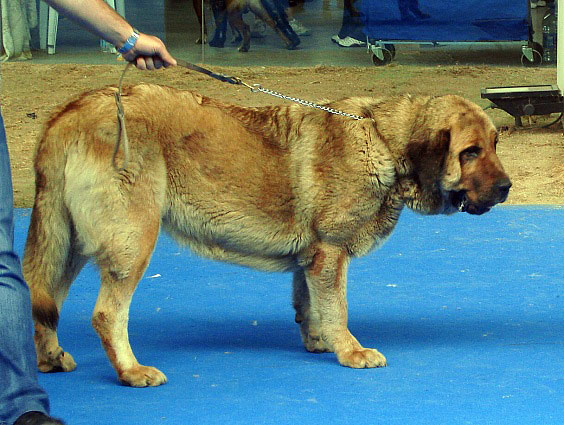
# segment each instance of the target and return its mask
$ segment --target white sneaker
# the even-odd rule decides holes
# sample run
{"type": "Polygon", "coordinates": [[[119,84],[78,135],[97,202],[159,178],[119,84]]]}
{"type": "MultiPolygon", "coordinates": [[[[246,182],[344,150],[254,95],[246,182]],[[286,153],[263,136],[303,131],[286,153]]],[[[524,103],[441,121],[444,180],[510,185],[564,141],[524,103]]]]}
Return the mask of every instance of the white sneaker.
{"type": "Polygon", "coordinates": [[[333,42],[338,44],[342,39],[337,35],[335,35],[331,37],[331,39],[333,42]]]}
{"type": "Polygon", "coordinates": [[[361,47],[366,45],[366,42],[348,36],[344,38],[337,41],[337,44],[342,47],[361,47]]]}
{"type": "Polygon", "coordinates": [[[311,33],[309,29],[299,22],[294,18],[288,21],[290,26],[298,36],[307,36],[311,35],[311,33]]]}

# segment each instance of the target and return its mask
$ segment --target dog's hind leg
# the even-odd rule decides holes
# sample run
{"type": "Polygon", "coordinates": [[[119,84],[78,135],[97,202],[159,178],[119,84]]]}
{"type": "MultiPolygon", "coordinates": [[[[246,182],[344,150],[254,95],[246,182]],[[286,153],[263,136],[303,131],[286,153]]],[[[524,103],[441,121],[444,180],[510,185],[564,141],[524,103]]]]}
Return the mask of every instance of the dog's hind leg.
{"type": "MultiPolygon", "coordinates": [[[[79,251],[71,218],[63,198],[64,179],[62,175],[62,167],[55,163],[53,159],[65,157],[61,154],[52,157],[48,140],[38,150],[35,167],[36,171],[36,197],[27,238],[23,263],[24,275],[30,289],[35,328],[35,342],[38,368],[43,372],[64,371],[73,371],[76,366],[73,358],[60,347],[57,335],[57,327],[61,308],[72,282],[87,260],[79,251]]],[[[61,148],[58,144],[55,149],[61,148]]]]}
{"type": "Polygon", "coordinates": [[[166,382],[166,376],[156,368],[139,364],[131,349],[128,334],[128,326],[129,308],[134,291],[148,264],[159,232],[160,217],[157,213],[151,217],[145,216],[140,222],[138,216],[134,221],[143,223],[143,227],[126,235],[127,245],[111,246],[97,259],[101,274],[101,287],[92,318],[92,323],[99,336],[110,361],[117,372],[118,378],[124,384],[137,387],[156,386],[166,382]]]}
{"type": "Polygon", "coordinates": [[[232,27],[241,35],[242,39],[241,43],[238,49],[241,52],[248,52],[250,47],[250,42],[251,38],[250,31],[250,27],[244,22],[241,10],[237,9],[229,10],[229,21],[232,27]]]}
{"type": "Polygon", "coordinates": [[[31,290],[33,310],[35,319],[35,332],[34,339],[36,348],[37,360],[37,364],[40,371],[45,372],[71,371],[75,369],[76,364],[72,356],[60,347],[57,334],[57,320],[49,319],[49,305],[54,301],[57,313],[57,317],[67,296],[70,286],[80,271],[87,262],[87,258],[83,256],[72,248],[61,276],[53,280],[51,286],[51,295],[35,287],[31,290]]]}
{"type": "Polygon", "coordinates": [[[75,213],[76,226],[84,242],[85,250],[93,255],[100,270],[101,286],[92,317],[92,324],[99,336],[103,347],[121,382],[135,387],[156,386],[166,382],[166,376],[156,368],[140,365],[133,353],[129,342],[128,331],[129,309],[133,293],[149,262],[159,233],[165,184],[164,165],[157,161],[148,161],[146,158],[138,161],[145,165],[141,169],[133,158],[128,169],[117,174],[111,169],[98,172],[96,187],[91,187],[88,195],[78,198],[81,184],[78,177],[68,184],[74,186],[67,190],[78,193],[72,198],[77,200],[70,209],[75,213]]]}
{"type": "MultiPolygon", "coordinates": [[[[69,149],[66,171],[65,197],[83,253],[94,259],[100,270],[101,286],[92,317],[92,324],[121,382],[133,386],[155,386],[166,382],[165,376],[157,369],[140,365],[133,354],[128,337],[128,316],[132,295],[147,266],[155,245],[159,232],[166,187],[166,172],[164,162],[156,145],[136,145],[137,138],[131,137],[130,159],[126,169],[117,171],[111,165],[111,145],[96,144],[100,152],[97,157],[92,151],[79,146],[75,149],[69,149]]],[[[130,124],[130,134],[135,135],[135,126],[130,124]]]]}
{"type": "Polygon", "coordinates": [[[332,351],[321,338],[319,328],[320,324],[319,319],[319,315],[315,310],[311,308],[309,290],[307,286],[306,279],[303,269],[294,272],[293,279],[293,305],[296,311],[295,320],[299,325],[302,340],[307,351],[318,353],[332,351]]]}

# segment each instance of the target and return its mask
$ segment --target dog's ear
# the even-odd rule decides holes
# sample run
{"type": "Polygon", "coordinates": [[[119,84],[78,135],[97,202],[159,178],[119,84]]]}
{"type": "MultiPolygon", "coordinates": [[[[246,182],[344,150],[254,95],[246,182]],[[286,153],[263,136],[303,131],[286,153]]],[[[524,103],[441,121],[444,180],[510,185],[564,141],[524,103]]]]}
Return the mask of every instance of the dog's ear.
{"type": "Polygon", "coordinates": [[[451,137],[451,133],[450,129],[442,129],[436,133],[434,139],[431,143],[432,149],[435,156],[439,161],[441,168],[444,166],[450,149],[451,137]]]}
{"type": "MultiPolygon", "coordinates": [[[[450,130],[448,133],[448,141],[447,146],[445,151],[445,155],[442,168],[442,172],[443,178],[442,182],[445,189],[454,189],[458,184],[461,178],[461,169],[460,162],[458,157],[458,153],[453,148],[454,144],[451,140],[450,130]]],[[[444,134],[440,134],[439,137],[444,139],[446,137],[444,134]]],[[[442,133],[447,132],[446,131],[440,132],[442,133]]]]}
{"type": "Polygon", "coordinates": [[[438,132],[438,133],[436,137],[436,143],[440,146],[447,149],[444,151],[448,150],[448,145],[450,144],[450,140],[451,134],[450,129],[443,129],[438,132]]]}
{"type": "Polygon", "coordinates": [[[430,131],[423,137],[417,138],[420,139],[409,143],[408,148],[408,156],[409,156],[421,183],[432,185],[440,178],[448,161],[451,134],[450,129],[443,129],[435,132],[430,131]]]}

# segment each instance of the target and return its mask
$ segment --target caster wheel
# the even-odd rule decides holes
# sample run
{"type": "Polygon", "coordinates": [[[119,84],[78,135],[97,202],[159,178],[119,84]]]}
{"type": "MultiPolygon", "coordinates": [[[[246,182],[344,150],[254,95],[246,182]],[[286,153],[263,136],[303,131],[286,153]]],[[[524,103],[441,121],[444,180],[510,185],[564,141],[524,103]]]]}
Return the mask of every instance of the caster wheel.
{"type": "Polygon", "coordinates": [[[523,66],[528,67],[536,67],[542,64],[542,53],[535,49],[532,50],[533,59],[532,61],[523,54],[521,57],[521,62],[523,66]]]}
{"type": "Polygon", "coordinates": [[[388,64],[392,62],[393,57],[392,52],[386,48],[381,49],[381,51],[383,58],[379,58],[376,54],[372,53],[372,60],[374,65],[377,66],[383,66],[388,64]]]}
{"type": "Polygon", "coordinates": [[[392,59],[394,59],[396,55],[396,49],[394,44],[385,44],[384,47],[385,49],[389,50],[392,56],[392,59]]]}
{"type": "Polygon", "coordinates": [[[536,42],[531,42],[530,45],[530,47],[534,50],[538,51],[540,53],[541,57],[544,55],[544,49],[542,45],[536,42]]]}

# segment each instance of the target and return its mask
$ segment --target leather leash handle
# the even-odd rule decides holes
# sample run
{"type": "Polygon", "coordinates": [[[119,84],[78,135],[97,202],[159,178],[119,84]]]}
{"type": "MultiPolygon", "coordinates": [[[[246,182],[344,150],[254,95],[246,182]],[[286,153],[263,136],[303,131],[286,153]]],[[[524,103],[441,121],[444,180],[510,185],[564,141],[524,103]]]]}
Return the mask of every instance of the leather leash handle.
{"type": "Polygon", "coordinates": [[[218,80],[222,82],[225,82],[230,84],[239,85],[243,84],[239,78],[212,72],[211,70],[207,69],[181,59],[177,59],[177,65],[181,66],[188,69],[202,73],[210,77],[218,80]]]}

